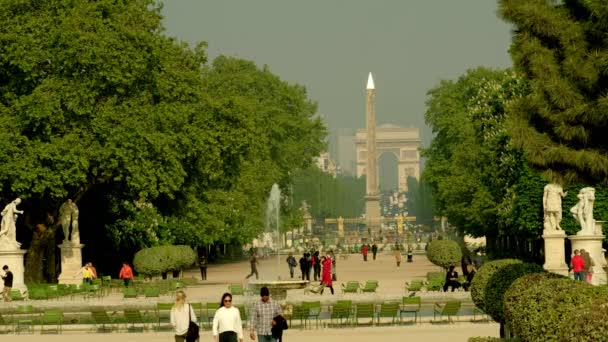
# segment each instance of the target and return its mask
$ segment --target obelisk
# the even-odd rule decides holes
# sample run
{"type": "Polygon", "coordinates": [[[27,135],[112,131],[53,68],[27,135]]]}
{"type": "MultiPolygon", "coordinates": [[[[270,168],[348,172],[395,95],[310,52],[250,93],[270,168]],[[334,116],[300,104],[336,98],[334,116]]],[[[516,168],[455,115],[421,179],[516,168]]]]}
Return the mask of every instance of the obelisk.
{"type": "Polygon", "coordinates": [[[368,231],[373,238],[377,238],[380,231],[380,212],[377,169],[376,146],[376,124],[375,101],[375,88],[371,71],[369,74],[366,90],[366,129],[367,151],[366,178],[366,189],[365,204],[366,222],[368,231]]]}

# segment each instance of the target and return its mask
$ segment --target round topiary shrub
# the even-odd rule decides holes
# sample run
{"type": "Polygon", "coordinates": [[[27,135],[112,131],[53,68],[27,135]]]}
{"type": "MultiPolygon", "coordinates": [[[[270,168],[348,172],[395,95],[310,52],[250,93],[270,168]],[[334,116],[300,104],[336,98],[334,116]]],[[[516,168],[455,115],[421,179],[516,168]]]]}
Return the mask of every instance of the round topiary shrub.
{"type": "Polygon", "coordinates": [[[196,254],[190,246],[179,245],[175,246],[170,245],[168,246],[160,246],[142,249],[136,253],[133,262],[136,271],[141,274],[148,277],[158,275],[167,272],[180,270],[190,266],[196,261],[196,254]]]}
{"type": "Polygon", "coordinates": [[[434,240],[429,244],[427,252],[427,258],[434,264],[446,269],[450,266],[459,264],[461,260],[462,256],[462,252],[460,247],[457,242],[450,240],[434,240]]]}
{"type": "Polygon", "coordinates": [[[552,278],[548,276],[538,276],[538,274],[522,277],[515,281],[505,294],[504,305],[505,318],[514,334],[523,340],[532,342],[539,341],[564,341],[560,327],[564,322],[565,316],[574,311],[578,311],[586,305],[590,305],[593,300],[598,295],[598,291],[605,290],[593,287],[583,282],[574,281],[568,278],[552,278]]]}
{"type": "Polygon", "coordinates": [[[486,311],[485,298],[485,294],[487,283],[494,274],[506,266],[514,264],[521,264],[522,261],[515,259],[501,259],[484,263],[479,269],[472,280],[470,290],[472,299],[476,306],[485,311],[486,311]]]}
{"type": "Polygon", "coordinates": [[[484,311],[493,318],[496,322],[505,323],[503,307],[503,303],[504,295],[513,282],[519,278],[527,274],[543,272],[543,268],[537,264],[527,263],[516,263],[514,264],[508,264],[494,272],[490,277],[485,287],[484,305],[485,305],[484,311]]]}
{"type": "Polygon", "coordinates": [[[608,341],[608,309],[608,297],[604,296],[595,300],[589,305],[587,305],[577,311],[572,311],[563,319],[563,323],[560,326],[561,337],[563,341],[578,341],[583,342],[608,341]]]}

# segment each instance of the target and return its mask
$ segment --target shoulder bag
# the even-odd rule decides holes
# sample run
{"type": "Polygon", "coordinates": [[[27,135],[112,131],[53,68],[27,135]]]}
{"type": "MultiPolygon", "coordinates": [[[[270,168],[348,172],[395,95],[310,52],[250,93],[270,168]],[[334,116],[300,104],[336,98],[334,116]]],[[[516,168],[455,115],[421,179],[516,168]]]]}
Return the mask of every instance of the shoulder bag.
{"type": "Polygon", "coordinates": [[[186,341],[189,342],[194,342],[198,340],[199,336],[199,327],[196,323],[191,320],[191,307],[189,304],[188,311],[189,322],[188,329],[186,335],[186,341]]]}

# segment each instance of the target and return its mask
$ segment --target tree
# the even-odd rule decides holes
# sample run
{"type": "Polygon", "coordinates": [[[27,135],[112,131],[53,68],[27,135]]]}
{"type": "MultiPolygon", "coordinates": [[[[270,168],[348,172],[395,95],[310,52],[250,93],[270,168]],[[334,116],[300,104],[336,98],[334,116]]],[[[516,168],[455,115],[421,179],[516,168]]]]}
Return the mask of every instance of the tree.
{"type": "Polygon", "coordinates": [[[523,148],[531,165],[545,173],[548,179],[562,183],[580,181],[591,184],[608,180],[608,137],[605,133],[608,128],[608,42],[605,37],[608,32],[608,7],[604,1],[567,0],[563,1],[525,0],[500,0],[499,15],[515,26],[512,44],[510,51],[516,69],[530,84],[530,94],[512,103],[509,130],[515,144],[523,148]]]}
{"type": "Polygon", "coordinates": [[[183,243],[195,246],[206,243],[243,241],[263,229],[263,206],[271,184],[275,182],[289,183],[290,171],[307,165],[323,146],[325,127],[313,117],[317,106],[308,100],[302,87],[285,83],[266,69],[259,71],[252,62],[220,58],[211,66],[206,66],[205,44],[193,48],[163,35],[159,3],[153,0],[117,1],[28,1],[8,0],[0,3],[0,132],[0,197],[4,203],[21,196],[26,214],[18,226],[19,238],[28,249],[26,280],[34,282],[55,278],[55,247],[63,238],[57,235],[57,212],[61,203],[70,198],[80,206],[82,241],[87,244],[86,253],[104,253],[113,259],[122,255],[131,256],[135,250],[160,244],[183,243]]]}
{"type": "Polygon", "coordinates": [[[408,176],[407,181],[408,192],[407,190],[407,199],[408,216],[415,216],[417,223],[429,225],[433,223],[434,217],[434,204],[430,186],[423,181],[418,182],[416,178],[408,176]]]}
{"type": "Polygon", "coordinates": [[[311,215],[321,222],[327,217],[336,218],[341,216],[345,218],[353,218],[360,217],[363,211],[365,191],[365,177],[358,178],[340,175],[334,177],[322,171],[314,165],[304,170],[300,170],[294,174],[293,181],[293,195],[294,205],[300,205],[304,199],[310,207],[311,215]]]}

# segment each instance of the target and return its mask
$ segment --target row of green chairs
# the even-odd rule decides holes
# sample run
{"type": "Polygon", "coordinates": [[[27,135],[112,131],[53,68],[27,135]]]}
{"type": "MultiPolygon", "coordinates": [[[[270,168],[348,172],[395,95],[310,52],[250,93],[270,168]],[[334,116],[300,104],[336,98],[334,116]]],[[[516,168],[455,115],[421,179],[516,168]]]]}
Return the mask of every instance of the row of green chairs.
{"type": "MultiPolygon", "coordinates": [[[[397,302],[389,302],[378,305],[374,303],[358,303],[353,305],[352,300],[338,300],[335,304],[330,307],[329,317],[331,325],[360,325],[359,319],[369,318],[372,325],[381,323],[381,319],[386,318],[391,319],[391,324],[395,324],[397,320],[401,323],[403,315],[408,314],[414,314],[414,323],[418,320],[421,304],[420,297],[403,297],[401,303],[397,302]]],[[[310,321],[314,319],[317,327],[318,327],[322,310],[320,301],[311,301],[298,304],[293,304],[289,317],[291,325],[293,319],[299,319],[302,326],[306,327],[310,321]]]]}
{"type": "Polygon", "coordinates": [[[41,333],[52,331],[59,333],[62,333],[63,312],[59,309],[49,309],[45,310],[41,313],[35,311],[32,305],[19,305],[12,315],[4,313],[5,314],[0,315],[0,325],[7,327],[12,327],[13,331],[18,334],[24,331],[33,332],[35,324],[39,324],[41,333]],[[54,326],[54,328],[48,328],[54,326]]]}
{"type": "Polygon", "coordinates": [[[379,285],[378,280],[367,280],[364,285],[360,285],[359,281],[349,281],[345,284],[341,284],[343,294],[344,293],[356,293],[360,292],[367,293],[373,292],[375,293],[379,285]]]}

